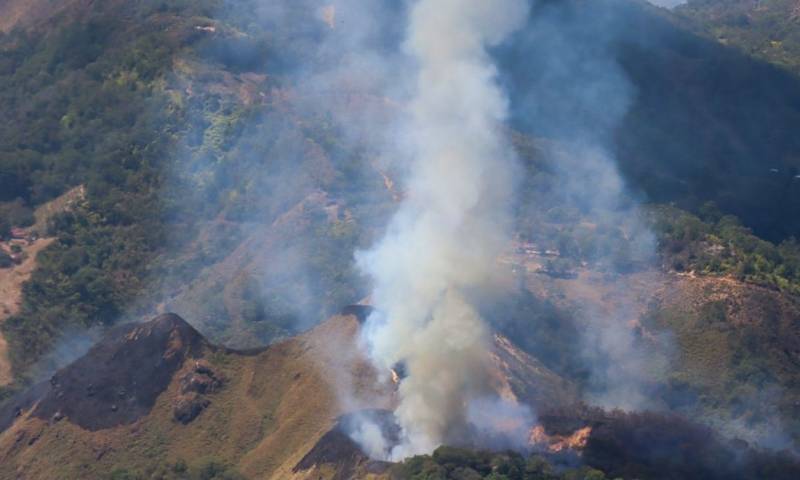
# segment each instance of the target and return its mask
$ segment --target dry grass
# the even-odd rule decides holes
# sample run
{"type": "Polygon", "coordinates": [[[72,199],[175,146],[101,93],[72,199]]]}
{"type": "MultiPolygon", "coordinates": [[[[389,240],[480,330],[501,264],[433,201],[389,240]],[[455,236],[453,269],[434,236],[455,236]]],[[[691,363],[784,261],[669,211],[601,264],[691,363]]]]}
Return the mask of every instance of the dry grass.
{"type": "MultiPolygon", "coordinates": [[[[247,478],[280,480],[333,478],[341,465],[324,465],[300,472],[291,471],[333,425],[341,414],[368,408],[393,409],[396,401],[394,386],[378,380],[372,367],[362,356],[356,342],[359,325],[354,316],[336,316],[307,333],[272,346],[260,353],[249,355],[221,350],[204,352],[203,356],[226,380],[223,389],[206,396],[212,403],[191,423],[183,425],[173,420],[173,402],[179,392],[179,379],[191,365],[187,363],[157,400],[151,412],[133,424],[92,432],[84,430],[65,419],[51,423],[26,416],[0,435],[0,478],[50,479],[57,478],[103,478],[116,469],[144,472],[155,466],[165,467],[183,459],[191,468],[212,460],[232,466],[247,478]]],[[[570,386],[502,338],[497,338],[497,377],[522,398],[552,395],[575,396],[570,386]]],[[[359,478],[379,479],[385,477],[359,470],[359,478]]]]}
{"type": "Polygon", "coordinates": [[[209,396],[211,404],[199,417],[186,426],[172,420],[172,403],[180,388],[176,379],[159,398],[150,414],[133,424],[94,432],[85,431],[66,420],[49,425],[41,420],[29,418],[19,421],[9,430],[0,434],[0,478],[52,479],[57,478],[101,478],[117,468],[142,471],[155,465],[165,465],[181,459],[192,465],[213,459],[233,466],[249,478],[284,480],[295,475],[290,471],[332,425],[343,411],[335,389],[338,382],[352,382],[365,405],[387,407],[391,394],[370,388],[374,384],[363,371],[362,359],[353,356],[343,362],[336,352],[357,351],[353,342],[358,325],[354,317],[335,317],[306,334],[273,346],[259,354],[251,356],[228,352],[206,352],[205,357],[228,381],[222,390],[209,396]]]}

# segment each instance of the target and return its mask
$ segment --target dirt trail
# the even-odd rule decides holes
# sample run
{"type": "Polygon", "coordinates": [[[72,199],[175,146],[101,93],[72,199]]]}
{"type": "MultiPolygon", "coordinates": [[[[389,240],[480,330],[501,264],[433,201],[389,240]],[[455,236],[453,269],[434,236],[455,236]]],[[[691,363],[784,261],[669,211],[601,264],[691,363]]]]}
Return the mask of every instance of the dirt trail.
{"type": "MultiPolygon", "coordinates": [[[[18,312],[22,299],[22,286],[30,277],[37,265],[37,254],[50,245],[56,239],[40,237],[47,231],[47,223],[53,215],[71,209],[85,198],[86,191],[83,185],[73,188],[58,197],[38,207],[34,214],[36,222],[32,226],[22,229],[24,233],[23,237],[0,243],[0,249],[7,254],[12,254],[12,245],[20,247],[24,260],[11,268],[0,269],[0,324],[18,312]]],[[[8,385],[14,380],[9,359],[7,342],[0,331],[0,386],[8,385]]]]}
{"type": "MultiPolygon", "coordinates": [[[[36,266],[36,257],[39,252],[51,244],[55,238],[40,238],[28,245],[21,246],[26,257],[24,261],[12,268],[0,269],[0,325],[8,318],[17,313],[19,309],[22,297],[22,286],[29,278],[36,266]]],[[[0,386],[8,385],[13,379],[10,363],[8,357],[8,344],[0,332],[0,386]]]]}

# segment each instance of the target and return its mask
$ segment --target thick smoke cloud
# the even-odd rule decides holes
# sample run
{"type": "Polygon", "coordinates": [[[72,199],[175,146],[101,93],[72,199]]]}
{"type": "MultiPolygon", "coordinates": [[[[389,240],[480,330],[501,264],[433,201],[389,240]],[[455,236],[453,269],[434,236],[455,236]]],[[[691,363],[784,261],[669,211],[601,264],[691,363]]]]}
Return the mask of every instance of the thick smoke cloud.
{"type": "Polygon", "coordinates": [[[469,291],[486,285],[496,265],[496,259],[508,243],[514,153],[500,128],[508,113],[507,99],[497,83],[497,72],[486,49],[501,42],[526,19],[528,6],[523,0],[506,0],[489,4],[481,1],[421,0],[413,5],[405,45],[406,52],[417,64],[415,92],[409,103],[404,135],[409,142],[410,175],[407,181],[408,196],[393,219],[384,238],[372,249],[359,255],[359,263],[374,281],[373,301],[378,312],[369,319],[363,339],[378,369],[385,371],[400,361],[405,363],[409,375],[399,386],[399,403],[395,414],[402,433],[399,445],[393,448],[388,458],[401,459],[411,455],[429,452],[467,426],[469,404],[490,394],[489,331],[469,299],[469,291]]]}
{"type": "MultiPolygon", "coordinates": [[[[312,62],[273,61],[285,67],[291,80],[290,105],[305,115],[331,115],[347,145],[367,150],[373,163],[393,171],[408,194],[379,244],[358,256],[359,265],[374,281],[372,300],[379,313],[366,326],[365,343],[380,372],[386,372],[398,361],[406,362],[410,376],[399,386],[402,400],[396,414],[405,434],[404,443],[392,454],[396,457],[429,450],[469,424],[469,398],[483,398],[491,390],[486,372],[489,330],[471,304],[471,294],[487,286],[500,253],[508,247],[515,177],[519,177],[514,152],[499,128],[510,115],[514,128],[560,141],[564,155],[551,159],[556,176],[550,190],[566,204],[579,206],[588,218],[600,225],[626,225],[632,247],[623,253],[627,260],[645,262],[655,253],[652,235],[637,219],[636,203],[619,175],[612,153],[613,131],[627,111],[635,92],[616,60],[610,34],[624,27],[612,17],[593,18],[590,24],[558,2],[537,2],[531,15],[524,1],[509,1],[492,7],[460,2],[420,2],[411,11],[364,0],[341,0],[333,2],[309,2],[302,9],[274,2],[264,3],[264,18],[275,24],[308,24],[311,11],[317,31],[294,43],[312,62]],[[527,27],[506,44],[502,41],[525,23],[527,27]],[[500,83],[512,94],[511,106],[500,83]]],[[[650,373],[662,364],[644,351],[629,323],[637,315],[632,306],[624,305],[612,315],[588,312],[581,342],[593,401],[605,406],[632,408],[649,406],[645,390],[650,373]]],[[[358,437],[375,439],[379,429],[364,427],[358,437]]],[[[367,446],[372,452],[384,452],[387,445],[367,446]]]]}
{"type": "MultiPolygon", "coordinates": [[[[524,0],[505,0],[486,5],[476,1],[421,0],[406,11],[407,3],[361,0],[262,2],[256,16],[269,31],[288,32],[270,53],[267,70],[280,76],[274,117],[244,137],[259,140],[253,149],[239,148],[244,157],[254,158],[268,150],[270,167],[248,179],[270,222],[317,187],[331,190],[325,181],[309,181],[307,173],[325,170],[309,164],[308,140],[297,133],[320,119],[332,120],[341,157],[329,159],[334,163],[352,161],[355,170],[390,171],[405,197],[387,228],[378,217],[380,241],[358,255],[358,264],[374,283],[371,299],[378,311],[365,326],[364,345],[381,374],[403,361],[410,376],[400,383],[397,420],[402,428],[401,443],[395,447],[368,418],[354,427],[353,435],[373,457],[396,458],[427,451],[444,442],[476,432],[494,446],[524,444],[523,432],[533,419],[526,409],[495,398],[487,370],[490,330],[477,311],[473,299],[491,283],[499,255],[509,246],[516,181],[522,175],[503,125],[557,143],[546,160],[553,175],[546,194],[566,206],[577,208],[587,223],[624,232],[625,248],[596,254],[588,259],[614,275],[633,265],[648,265],[655,253],[654,238],[639,217],[639,197],[630,192],[619,174],[614,156],[614,133],[638,94],[618,62],[617,35],[628,27],[607,8],[597,8],[598,15],[575,14],[577,10],[595,8],[584,2],[535,2],[531,14],[524,0]],[[509,428],[502,431],[482,413],[488,411],[509,428]],[[266,145],[261,139],[285,130],[280,139],[266,145]]],[[[581,311],[580,359],[589,371],[587,399],[601,406],[631,409],[653,406],[648,388],[665,363],[629,324],[641,315],[634,304],[623,303],[613,312],[581,311]]],[[[264,281],[285,286],[276,292],[289,299],[302,330],[320,319],[319,309],[305,309],[320,293],[309,285],[318,273],[306,264],[316,245],[306,241],[313,230],[299,234],[294,245],[264,244],[284,261],[268,260],[272,273],[264,281]]],[[[214,166],[224,176],[236,175],[228,163],[214,166]]],[[[343,391],[342,400],[346,407],[360,408],[343,391]]],[[[360,196],[370,189],[347,179],[360,196]]],[[[250,231],[257,238],[260,224],[250,231]]]]}
{"type": "MultiPolygon", "coordinates": [[[[201,34],[205,37],[196,50],[204,61],[176,71],[174,82],[189,94],[184,107],[189,118],[188,131],[168,174],[165,203],[177,205],[176,223],[195,226],[195,239],[170,238],[182,251],[181,279],[166,281],[158,307],[181,314],[212,339],[237,348],[254,347],[309,328],[367,293],[354,269],[352,254],[359,236],[370,228],[370,216],[352,212],[355,197],[360,204],[370,204],[384,187],[379,181],[368,185],[358,175],[371,168],[364,159],[383,161],[373,156],[389,118],[384,100],[394,86],[403,84],[387,80],[394,64],[382,43],[392,43],[392,28],[385,28],[392,8],[373,1],[352,0],[332,2],[313,0],[281,1],[225,2],[215,16],[221,21],[201,34]],[[224,27],[234,23],[241,31],[224,27]]],[[[187,229],[176,230],[174,237],[181,237],[187,229]]]]}

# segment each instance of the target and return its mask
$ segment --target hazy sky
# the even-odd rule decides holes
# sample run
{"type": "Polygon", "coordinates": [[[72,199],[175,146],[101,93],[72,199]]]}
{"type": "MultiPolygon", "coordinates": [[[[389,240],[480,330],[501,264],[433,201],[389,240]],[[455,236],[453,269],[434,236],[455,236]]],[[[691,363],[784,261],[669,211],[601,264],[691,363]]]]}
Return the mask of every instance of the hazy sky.
{"type": "Polygon", "coordinates": [[[651,3],[660,6],[664,7],[671,8],[684,3],[687,1],[685,0],[647,0],[651,3]]]}

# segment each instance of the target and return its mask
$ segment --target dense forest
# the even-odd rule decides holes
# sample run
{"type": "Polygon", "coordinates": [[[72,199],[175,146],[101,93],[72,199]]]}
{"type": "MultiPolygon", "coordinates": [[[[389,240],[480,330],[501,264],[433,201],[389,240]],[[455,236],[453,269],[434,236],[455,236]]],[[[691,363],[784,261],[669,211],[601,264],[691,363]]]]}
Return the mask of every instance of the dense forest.
{"type": "MultiPolygon", "coordinates": [[[[499,51],[514,105],[514,124],[520,131],[573,143],[599,144],[613,154],[631,189],[647,202],[670,203],[696,213],[709,201],[726,213],[734,215],[761,237],[778,243],[800,233],[800,140],[792,127],[800,122],[800,79],[790,71],[717,42],[706,29],[701,16],[692,16],[692,23],[647,5],[621,0],[594,2],[569,0],[542,3],[537,14],[548,19],[525,30],[517,41],[499,51]]],[[[760,2],[759,15],[775,11],[786,2],[760,2]]],[[[745,30],[764,41],[775,33],[766,27],[745,30]]],[[[728,2],[691,2],[681,15],[688,16],[699,3],[715,3],[729,13],[728,2]]]]}
{"type": "Polygon", "coordinates": [[[17,30],[2,36],[0,91],[4,121],[0,135],[0,176],[2,200],[19,207],[5,222],[24,227],[33,219],[24,213],[77,185],[86,185],[87,201],[74,211],[54,218],[47,234],[58,236],[58,241],[39,257],[39,267],[25,287],[22,311],[2,325],[12,344],[12,357],[20,370],[45,353],[62,330],[115,322],[126,305],[143,291],[146,270],[165,239],[164,210],[160,193],[168,151],[180,126],[182,112],[166,110],[163,83],[173,55],[196,40],[189,24],[166,36],[161,25],[166,21],[178,26],[204,7],[175,4],[184,16],[176,16],[160,2],[146,2],[125,8],[131,17],[147,21],[135,22],[114,14],[113,5],[100,6],[87,20],[74,22],[67,18],[53,20],[56,26],[49,35],[17,30]]]}
{"type": "MultiPolygon", "coordinates": [[[[123,6],[123,16],[115,4],[96,5],[79,21],[66,14],[53,19],[46,37],[21,29],[2,35],[0,88],[5,122],[0,133],[1,233],[33,223],[33,209],[78,185],[86,186],[85,202],[52,218],[43,234],[58,240],[37,258],[39,266],[25,287],[22,310],[1,326],[10,342],[15,371],[23,375],[65,331],[77,331],[145,314],[169,291],[196,278],[202,269],[225,257],[246,232],[271,221],[317,188],[353,198],[366,205],[373,199],[360,184],[363,174],[355,169],[361,158],[341,160],[338,171],[315,178],[302,173],[316,169],[330,156],[344,157],[344,150],[323,118],[305,118],[306,126],[258,100],[243,96],[227,72],[255,75],[251,89],[279,88],[278,80],[261,74],[268,66],[281,65],[283,56],[297,53],[290,48],[293,31],[279,32],[288,38],[271,39],[274,32],[250,25],[255,34],[242,38],[233,28],[248,21],[248,5],[224,12],[218,2],[145,2],[123,6]],[[312,158],[300,159],[309,153],[293,146],[304,141],[317,145],[312,158]]],[[[303,248],[314,253],[307,261],[314,294],[305,298],[315,319],[357,297],[357,281],[345,253],[362,234],[352,223],[329,224],[322,204],[308,212],[311,234],[303,248]]],[[[244,318],[260,343],[297,329],[297,312],[286,292],[304,278],[252,279],[244,279],[240,293],[244,318]]],[[[218,296],[205,296],[190,307],[210,318],[207,329],[225,339],[231,324],[218,296]]]]}

